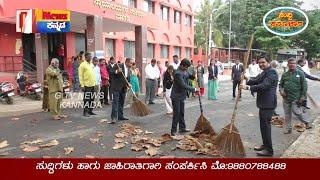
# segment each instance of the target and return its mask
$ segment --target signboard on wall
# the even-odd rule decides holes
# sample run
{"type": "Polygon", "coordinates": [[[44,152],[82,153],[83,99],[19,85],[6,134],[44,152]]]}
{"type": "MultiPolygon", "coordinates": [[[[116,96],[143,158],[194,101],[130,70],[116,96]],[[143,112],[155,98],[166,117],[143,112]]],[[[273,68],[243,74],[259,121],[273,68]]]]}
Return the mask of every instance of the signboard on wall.
{"type": "Polygon", "coordinates": [[[38,9],[35,11],[36,17],[37,32],[42,33],[47,33],[66,32],[70,32],[71,23],[70,22],[70,11],[66,10],[38,10],[38,9]]]}
{"type": "Polygon", "coordinates": [[[17,10],[16,13],[16,32],[26,33],[28,34],[33,33],[33,10],[31,9],[29,10],[17,10]]]}

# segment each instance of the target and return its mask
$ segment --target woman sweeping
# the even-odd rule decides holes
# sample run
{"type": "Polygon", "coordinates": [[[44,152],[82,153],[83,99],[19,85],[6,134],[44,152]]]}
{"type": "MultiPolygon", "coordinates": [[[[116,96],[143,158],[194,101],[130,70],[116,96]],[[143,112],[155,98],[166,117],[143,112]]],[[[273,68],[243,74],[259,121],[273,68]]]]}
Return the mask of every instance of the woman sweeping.
{"type": "Polygon", "coordinates": [[[163,81],[163,87],[164,96],[167,112],[166,114],[169,115],[173,114],[172,103],[171,98],[170,98],[173,82],[173,75],[174,69],[172,65],[169,65],[167,69],[165,73],[164,72],[163,81]]]}
{"type": "Polygon", "coordinates": [[[138,96],[140,92],[139,81],[138,77],[140,76],[140,72],[138,68],[136,67],[136,63],[132,63],[132,65],[131,69],[132,73],[130,79],[130,83],[132,87],[132,89],[136,96],[138,97],[138,96]]]}
{"type": "Polygon", "coordinates": [[[218,66],[217,66],[215,61],[214,60],[212,60],[211,59],[210,64],[208,67],[209,76],[208,74],[208,99],[211,100],[217,100],[218,84],[217,79],[218,81],[218,66]]]}

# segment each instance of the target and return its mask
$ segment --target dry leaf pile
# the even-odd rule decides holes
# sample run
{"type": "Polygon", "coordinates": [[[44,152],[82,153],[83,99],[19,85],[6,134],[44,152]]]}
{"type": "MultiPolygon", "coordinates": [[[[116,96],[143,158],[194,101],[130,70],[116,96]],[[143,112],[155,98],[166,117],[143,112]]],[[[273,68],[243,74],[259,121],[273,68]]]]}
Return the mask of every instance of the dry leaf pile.
{"type": "Polygon", "coordinates": [[[298,123],[300,124],[295,124],[294,127],[295,130],[299,132],[304,132],[306,129],[306,125],[303,123],[298,123]]]}
{"type": "Polygon", "coordinates": [[[180,140],[179,141],[177,146],[176,147],[182,150],[188,151],[192,151],[196,152],[196,154],[215,156],[220,156],[218,149],[214,143],[215,139],[215,136],[207,134],[199,134],[198,132],[192,133],[194,134],[184,136],[184,138],[180,140]]]}
{"type": "Polygon", "coordinates": [[[191,136],[192,135],[185,135],[187,136],[182,135],[172,136],[169,134],[164,134],[159,137],[150,137],[151,132],[142,130],[141,127],[133,125],[128,123],[125,123],[119,126],[121,128],[120,132],[116,133],[114,138],[115,144],[112,148],[115,150],[124,148],[130,142],[131,146],[131,150],[135,152],[139,152],[144,151],[148,156],[152,156],[161,155],[159,150],[161,146],[166,142],[175,140],[179,142],[175,149],[178,148],[182,150],[189,151],[194,151],[198,154],[201,154],[215,156],[220,156],[216,146],[214,144],[215,136],[197,133],[195,133],[191,136]]]}
{"type": "Polygon", "coordinates": [[[60,143],[56,140],[53,140],[45,144],[42,143],[44,143],[42,139],[35,139],[37,140],[29,141],[25,141],[21,143],[20,144],[20,149],[21,147],[22,151],[27,152],[33,152],[39,150],[41,148],[46,148],[58,145],[60,143]]]}
{"type": "Polygon", "coordinates": [[[141,127],[133,125],[129,123],[125,123],[119,126],[121,128],[120,132],[116,133],[114,138],[115,144],[113,147],[114,150],[124,148],[127,144],[131,143],[131,150],[137,152],[143,151],[144,150],[147,155],[151,156],[155,156],[159,154],[159,147],[165,142],[173,140],[173,139],[169,134],[165,134],[160,137],[156,138],[149,136],[154,133],[149,131],[144,131],[141,127]]]}
{"type": "Polygon", "coordinates": [[[0,149],[3,148],[7,147],[8,146],[9,146],[8,142],[9,141],[5,140],[1,142],[0,143],[0,149]]]}
{"type": "Polygon", "coordinates": [[[284,124],[284,118],[279,116],[273,116],[271,122],[271,124],[277,127],[282,128],[284,124]]]}

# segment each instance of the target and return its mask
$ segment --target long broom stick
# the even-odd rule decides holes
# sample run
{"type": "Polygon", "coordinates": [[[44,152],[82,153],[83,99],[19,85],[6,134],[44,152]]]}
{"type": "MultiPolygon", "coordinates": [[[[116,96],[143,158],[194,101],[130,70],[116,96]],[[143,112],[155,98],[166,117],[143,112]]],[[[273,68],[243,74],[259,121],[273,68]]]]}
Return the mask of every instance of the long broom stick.
{"type": "MultiPolygon", "coordinates": [[[[139,100],[132,88],[132,86],[130,89],[132,92],[134,99],[134,101],[132,105],[131,106],[137,105],[139,107],[131,107],[135,110],[132,111],[140,111],[138,112],[133,114],[140,116],[145,116],[149,114],[150,114],[151,111],[150,110],[143,102],[139,100]],[[138,103],[134,103],[136,102],[138,101],[138,103]]],[[[122,76],[125,80],[127,84],[130,84],[124,74],[122,70],[121,73],[122,76]]],[[[116,66],[117,64],[118,69],[120,69],[120,68],[117,62],[116,66]]]]}
{"type": "MultiPolygon", "coordinates": [[[[231,121],[232,122],[222,129],[216,139],[216,141],[217,145],[222,152],[226,154],[232,154],[232,155],[236,154],[241,156],[245,156],[245,151],[241,138],[240,134],[238,130],[235,125],[235,121],[238,109],[238,105],[241,93],[241,90],[239,86],[236,102],[234,107],[232,116],[231,121]]],[[[248,50],[244,60],[244,69],[245,67],[246,68],[248,61],[251,48],[254,36],[254,34],[252,34],[247,48],[248,50]]],[[[241,76],[241,83],[239,84],[242,84],[244,78],[245,70],[245,68],[244,71],[241,76]]]]}

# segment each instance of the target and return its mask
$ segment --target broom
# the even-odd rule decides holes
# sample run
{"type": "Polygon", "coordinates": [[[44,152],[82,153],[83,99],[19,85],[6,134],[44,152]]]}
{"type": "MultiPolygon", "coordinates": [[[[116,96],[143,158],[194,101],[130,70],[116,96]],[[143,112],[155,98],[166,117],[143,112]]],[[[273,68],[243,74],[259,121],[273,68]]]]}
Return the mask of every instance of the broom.
{"type": "MultiPolygon", "coordinates": [[[[232,117],[231,119],[231,123],[229,124],[221,130],[216,138],[216,143],[219,149],[225,154],[233,156],[245,156],[245,151],[241,138],[240,134],[238,130],[235,125],[235,121],[238,109],[238,105],[240,97],[241,91],[240,87],[239,86],[235,105],[233,111],[232,117]]],[[[252,34],[247,48],[249,50],[248,51],[244,60],[244,66],[243,64],[244,69],[246,68],[249,57],[250,51],[252,45],[254,34],[252,34]]],[[[245,72],[243,72],[241,76],[241,83],[239,84],[242,84],[244,77],[245,72]]]]}
{"type": "MultiPolygon", "coordinates": [[[[136,116],[140,116],[141,117],[149,115],[151,112],[151,110],[140,100],[138,98],[134,92],[132,88],[129,89],[131,90],[133,95],[133,99],[132,103],[130,107],[131,113],[136,116]]],[[[130,84],[125,76],[123,72],[121,72],[122,76],[125,80],[127,84],[130,84]]],[[[118,64],[117,63],[117,67],[120,68],[118,64]]]]}
{"type": "Polygon", "coordinates": [[[210,122],[204,117],[203,113],[203,109],[202,105],[200,92],[196,93],[198,94],[200,109],[201,114],[200,117],[199,117],[194,130],[195,132],[199,132],[201,134],[206,134],[215,135],[215,133],[212,127],[210,122]]]}

